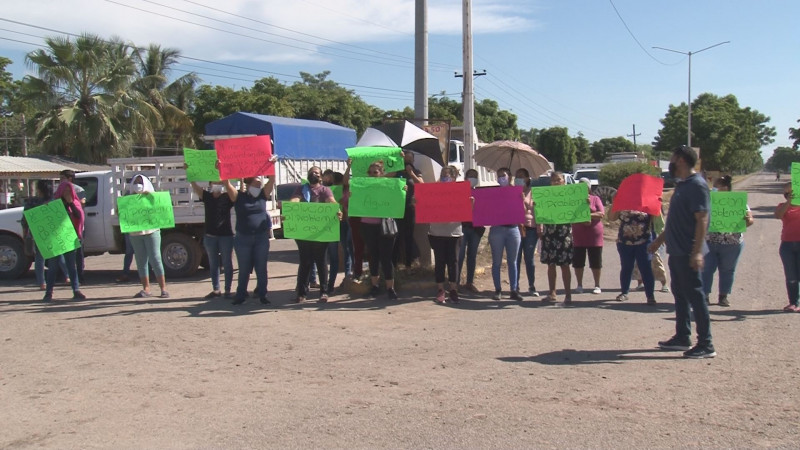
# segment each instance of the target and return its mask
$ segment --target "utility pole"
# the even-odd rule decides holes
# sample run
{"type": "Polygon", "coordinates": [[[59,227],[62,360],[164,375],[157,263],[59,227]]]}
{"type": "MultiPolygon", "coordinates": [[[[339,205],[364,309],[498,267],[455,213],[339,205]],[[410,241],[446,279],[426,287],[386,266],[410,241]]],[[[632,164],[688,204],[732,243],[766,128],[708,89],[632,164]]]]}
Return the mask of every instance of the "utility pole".
{"type": "Polygon", "coordinates": [[[462,0],[462,9],[463,57],[463,71],[464,79],[462,99],[464,135],[464,167],[465,171],[473,168],[473,159],[475,142],[474,131],[474,105],[473,78],[471,75],[473,72],[473,58],[471,22],[471,0],[462,0]]]}
{"type": "Polygon", "coordinates": [[[428,70],[427,13],[427,0],[415,0],[415,118],[420,126],[426,124],[428,117],[428,83],[427,74],[428,70]]]}
{"type": "Polygon", "coordinates": [[[633,124],[633,134],[628,134],[627,137],[632,137],[633,139],[634,146],[636,147],[636,137],[642,134],[640,133],[637,134],[636,131],[635,124],[633,124]]]}

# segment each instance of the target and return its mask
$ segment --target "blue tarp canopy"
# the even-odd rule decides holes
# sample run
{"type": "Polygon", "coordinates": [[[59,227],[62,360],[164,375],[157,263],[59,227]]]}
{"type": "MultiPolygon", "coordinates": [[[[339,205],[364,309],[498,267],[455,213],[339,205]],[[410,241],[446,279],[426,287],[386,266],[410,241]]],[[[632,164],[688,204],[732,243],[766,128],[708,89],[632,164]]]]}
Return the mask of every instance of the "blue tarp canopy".
{"type": "Polygon", "coordinates": [[[205,138],[211,140],[239,137],[250,135],[271,135],[273,143],[273,152],[281,158],[302,159],[347,159],[346,148],[354,147],[356,143],[356,130],[322,121],[290,118],[241,112],[237,112],[221,119],[208,123],[205,127],[205,138]]]}

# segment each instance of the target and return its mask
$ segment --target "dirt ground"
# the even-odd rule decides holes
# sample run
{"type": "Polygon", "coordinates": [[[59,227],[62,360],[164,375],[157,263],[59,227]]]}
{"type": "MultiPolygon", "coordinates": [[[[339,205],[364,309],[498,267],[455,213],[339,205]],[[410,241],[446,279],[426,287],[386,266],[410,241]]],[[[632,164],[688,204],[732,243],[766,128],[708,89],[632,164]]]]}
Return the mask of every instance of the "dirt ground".
{"type": "MultiPolygon", "coordinates": [[[[787,302],[782,268],[777,252],[781,225],[771,214],[780,198],[780,184],[767,174],[751,177],[736,187],[748,191],[757,222],[748,230],[729,309],[711,306],[712,332],[719,357],[709,360],[685,360],[678,352],[657,351],[656,342],[674,334],[672,294],[656,292],[657,307],[646,306],[643,292],[633,292],[629,302],[617,303],[619,262],[613,241],[606,241],[601,295],[575,295],[577,307],[547,307],[527,296],[524,302],[491,301],[491,277],[484,273],[477,282],[486,291],[455,306],[435,305],[430,282],[421,279],[400,288],[400,303],[339,295],[322,307],[314,303],[292,304],[297,249],[292,241],[274,241],[269,262],[271,307],[263,307],[254,299],[237,308],[224,299],[204,300],[211,286],[205,275],[185,280],[169,280],[170,299],[135,300],[136,284],[114,284],[122,258],[116,254],[88,258],[87,301],[71,301],[68,286],[58,287],[53,304],[44,304],[31,276],[0,287],[0,448],[377,448],[491,448],[760,447],[797,448],[800,422],[800,365],[797,356],[800,315],[780,312],[787,302]]],[[[541,292],[546,288],[546,269],[539,264],[536,283],[541,292]]]]}

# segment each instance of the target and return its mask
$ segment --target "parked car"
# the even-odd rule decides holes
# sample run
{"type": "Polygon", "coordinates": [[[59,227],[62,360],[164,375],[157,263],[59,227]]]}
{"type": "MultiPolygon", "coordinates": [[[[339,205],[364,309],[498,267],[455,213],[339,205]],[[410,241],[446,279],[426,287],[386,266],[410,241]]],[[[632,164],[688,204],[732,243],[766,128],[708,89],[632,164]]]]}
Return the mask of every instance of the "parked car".
{"type": "MultiPolygon", "coordinates": [[[[541,175],[537,178],[531,178],[531,187],[535,187],[550,186],[550,172],[541,175]]],[[[565,180],[565,184],[575,184],[576,180],[571,174],[567,173],[563,173],[565,180]]]]}
{"type": "Polygon", "coordinates": [[[574,180],[578,181],[582,178],[587,178],[590,182],[590,188],[593,189],[599,185],[599,174],[600,170],[592,168],[593,169],[580,169],[576,171],[573,175],[574,180]]]}

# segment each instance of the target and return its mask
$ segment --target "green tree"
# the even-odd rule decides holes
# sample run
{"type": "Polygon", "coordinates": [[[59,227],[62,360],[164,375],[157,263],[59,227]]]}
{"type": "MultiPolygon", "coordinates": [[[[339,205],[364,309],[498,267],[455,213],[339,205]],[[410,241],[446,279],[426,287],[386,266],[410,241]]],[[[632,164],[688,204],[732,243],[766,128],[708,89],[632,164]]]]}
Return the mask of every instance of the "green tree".
{"type": "Polygon", "coordinates": [[[556,170],[567,172],[571,172],[576,160],[576,146],[565,127],[552,127],[541,131],[538,140],[538,151],[544,155],[547,159],[553,163],[556,170]]]}
{"type": "Polygon", "coordinates": [[[601,139],[592,143],[590,147],[590,151],[592,155],[593,161],[599,163],[604,162],[609,158],[610,153],[633,152],[636,150],[633,143],[624,137],[620,136],[618,137],[601,139]]]}
{"type": "Polygon", "coordinates": [[[499,105],[495,100],[485,99],[475,105],[475,125],[478,136],[485,142],[491,142],[497,140],[518,140],[520,134],[516,123],[517,119],[516,115],[508,111],[499,109],[499,105]]]}
{"type": "Polygon", "coordinates": [[[590,163],[594,162],[593,157],[591,153],[590,144],[588,140],[584,137],[583,133],[579,132],[577,136],[573,138],[576,148],[576,157],[577,163],[590,163]]]}
{"type": "Polygon", "coordinates": [[[598,176],[599,181],[602,186],[609,186],[614,188],[618,188],[622,181],[629,176],[636,173],[643,173],[658,177],[661,175],[662,170],[647,163],[637,162],[626,162],[624,163],[607,164],[602,167],[598,176]]]}
{"type": "Polygon", "coordinates": [[[533,148],[538,150],[538,140],[542,130],[534,128],[529,129],[531,130],[521,130],[520,135],[520,141],[529,145],[533,148]]]}
{"type": "MultiPolygon", "coordinates": [[[[790,129],[789,127],[790,139],[794,140],[792,147],[793,149],[797,149],[800,148],[800,127],[796,128],[791,127],[790,129]]],[[[796,122],[800,123],[800,119],[796,122]]]]}
{"type": "Polygon", "coordinates": [[[199,136],[204,134],[206,124],[240,111],[248,111],[247,91],[243,90],[238,91],[228,87],[220,86],[202,85],[195,91],[194,106],[190,115],[194,125],[195,134],[199,136]]]}
{"type": "Polygon", "coordinates": [[[289,89],[288,100],[297,118],[326,121],[355,129],[359,135],[364,132],[374,121],[375,108],[365,102],[352,91],[340,86],[327,78],[330,72],[326,71],[316,75],[300,72],[302,81],[294,83],[289,89]]]}
{"type": "Polygon", "coordinates": [[[777,147],[773,152],[772,156],[769,158],[765,164],[765,169],[773,171],[781,170],[784,173],[788,173],[792,162],[800,162],[800,150],[789,147],[777,147]]]}

